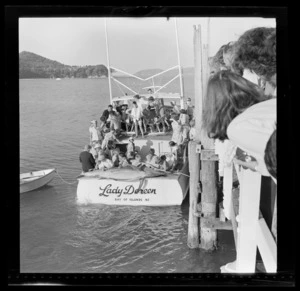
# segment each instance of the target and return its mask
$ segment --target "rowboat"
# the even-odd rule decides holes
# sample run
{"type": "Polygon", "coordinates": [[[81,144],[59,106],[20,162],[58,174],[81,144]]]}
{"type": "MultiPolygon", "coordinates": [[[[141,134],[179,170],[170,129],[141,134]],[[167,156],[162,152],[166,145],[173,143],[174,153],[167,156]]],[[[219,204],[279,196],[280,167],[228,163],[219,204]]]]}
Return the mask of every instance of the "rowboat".
{"type": "MultiPolygon", "coordinates": [[[[97,203],[111,205],[127,205],[136,206],[140,205],[149,206],[166,206],[181,205],[187,194],[189,187],[189,169],[187,156],[185,150],[182,167],[178,172],[172,173],[167,171],[162,175],[158,172],[140,171],[137,169],[108,169],[105,174],[95,173],[92,172],[78,177],[77,196],[77,203],[84,204],[97,203]]],[[[134,99],[137,94],[141,97],[140,101],[145,105],[147,100],[150,96],[157,100],[159,99],[166,111],[171,109],[170,102],[178,99],[182,109],[183,107],[183,91],[182,70],[180,65],[175,66],[145,79],[125,72],[109,65],[109,59],[108,46],[107,44],[108,78],[111,104],[120,105],[125,104],[129,105],[134,99]],[[152,85],[142,88],[147,91],[144,93],[137,92],[115,78],[110,74],[112,68],[115,71],[135,78],[142,82],[152,81],[152,85]],[[168,81],[163,85],[158,86],[154,84],[154,79],[159,76],[173,69],[178,69],[178,75],[168,81]],[[117,85],[121,85],[134,94],[129,94],[123,92],[122,96],[112,97],[111,81],[115,81],[117,85]],[[165,92],[166,87],[178,77],[180,80],[180,93],[176,92],[165,92]]],[[[166,155],[172,155],[169,143],[172,137],[172,133],[168,131],[154,132],[145,134],[144,137],[135,137],[135,148],[144,161],[151,147],[157,156],[166,155]]],[[[118,136],[120,143],[116,145],[123,153],[131,137],[135,132],[123,132],[122,136],[118,136]]],[[[106,33],[106,44],[107,42],[107,31],[106,33]]]]}
{"type": "Polygon", "coordinates": [[[38,189],[38,188],[42,187],[50,182],[54,177],[56,173],[56,169],[45,169],[47,170],[33,171],[28,173],[24,173],[20,174],[20,193],[23,193],[38,189]]]}

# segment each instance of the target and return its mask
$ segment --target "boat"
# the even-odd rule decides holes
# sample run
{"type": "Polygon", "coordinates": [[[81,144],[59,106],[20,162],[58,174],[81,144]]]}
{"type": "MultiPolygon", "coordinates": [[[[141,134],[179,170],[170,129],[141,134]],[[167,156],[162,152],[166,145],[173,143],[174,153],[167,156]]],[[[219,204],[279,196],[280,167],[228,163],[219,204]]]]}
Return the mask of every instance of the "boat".
{"type": "MultiPolygon", "coordinates": [[[[97,203],[111,205],[127,205],[136,206],[140,205],[149,206],[166,206],[181,205],[187,194],[189,189],[189,170],[188,161],[185,148],[182,166],[178,172],[165,172],[161,176],[158,169],[150,173],[139,172],[137,169],[132,169],[131,173],[129,169],[117,168],[105,171],[107,175],[95,175],[91,174],[78,176],[77,196],[77,203],[84,204],[97,203]]],[[[155,99],[160,99],[163,106],[168,110],[171,101],[178,100],[180,101],[181,108],[183,108],[183,98],[182,71],[180,65],[175,66],[145,79],[139,77],[128,73],[109,65],[108,46],[107,47],[108,69],[108,76],[111,104],[130,104],[137,94],[145,101],[151,96],[155,99]],[[115,71],[128,75],[142,81],[152,81],[152,86],[144,87],[145,93],[137,92],[112,76],[110,72],[111,67],[115,71]],[[163,85],[158,86],[154,84],[155,77],[174,69],[178,69],[178,75],[167,82],[163,85]],[[125,92],[120,96],[113,97],[111,87],[112,80],[121,85],[134,94],[129,95],[125,92]],[[162,92],[167,86],[177,78],[180,78],[180,84],[181,92],[162,92]]],[[[144,161],[151,147],[157,156],[163,155],[171,155],[171,150],[169,146],[169,142],[172,136],[172,132],[167,131],[165,132],[153,132],[145,134],[144,137],[135,137],[135,148],[144,161]]],[[[118,138],[120,143],[115,145],[124,152],[129,139],[136,132],[128,132],[124,131],[118,138]]],[[[107,40],[107,31],[106,33],[106,42],[107,40]]]]}
{"type": "Polygon", "coordinates": [[[24,173],[20,174],[20,193],[23,193],[38,189],[49,183],[54,177],[56,173],[56,169],[48,169],[44,170],[34,171],[28,173],[24,173]]]}

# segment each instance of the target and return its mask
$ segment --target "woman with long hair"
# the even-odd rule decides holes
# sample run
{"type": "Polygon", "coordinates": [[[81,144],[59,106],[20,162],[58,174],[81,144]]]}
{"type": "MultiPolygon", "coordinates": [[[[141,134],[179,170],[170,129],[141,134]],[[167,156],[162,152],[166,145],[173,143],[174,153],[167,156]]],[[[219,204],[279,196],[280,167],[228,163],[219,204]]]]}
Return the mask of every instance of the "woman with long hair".
{"type": "Polygon", "coordinates": [[[261,88],[237,74],[225,70],[217,73],[210,78],[207,88],[207,94],[204,105],[203,128],[207,133],[209,137],[223,141],[227,139],[231,140],[235,145],[255,158],[259,167],[255,168],[263,175],[269,175],[264,163],[264,151],[268,140],[274,129],[274,125],[276,121],[276,100],[270,96],[266,96],[261,88]]]}

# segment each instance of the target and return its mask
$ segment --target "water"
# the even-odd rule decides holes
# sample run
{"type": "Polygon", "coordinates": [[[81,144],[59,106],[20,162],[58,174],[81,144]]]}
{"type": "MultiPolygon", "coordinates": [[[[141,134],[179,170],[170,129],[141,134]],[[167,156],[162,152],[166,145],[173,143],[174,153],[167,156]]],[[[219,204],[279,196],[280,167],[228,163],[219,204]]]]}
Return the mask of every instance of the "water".
{"type": "MultiPolygon", "coordinates": [[[[102,273],[111,272],[115,273],[184,272],[192,273],[219,272],[220,266],[235,259],[235,254],[232,233],[228,231],[219,232],[219,248],[216,252],[208,254],[198,249],[188,249],[187,244],[188,210],[188,200],[184,201],[183,205],[171,207],[139,207],[96,205],[81,206],[76,204],[76,191],[77,183],[69,185],[56,176],[52,182],[38,190],[22,194],[20,198],[20,252],[21,272],[50,273],[102,273]]],[[[98,119],[109,102],[108,83],[106,79],[67,79],[59,81],[38,79],[40,80],[20,80],[20,171],[24,172],[55,167],[63,178],[70,183],[76,181],[75,177],[82,171],[78,158],[83,146],[89,139],[88,127],[91,119],[98,119]]],[[[185,80],[185,92],[192,97],[193,83],[193,79],[185,80]]]]}

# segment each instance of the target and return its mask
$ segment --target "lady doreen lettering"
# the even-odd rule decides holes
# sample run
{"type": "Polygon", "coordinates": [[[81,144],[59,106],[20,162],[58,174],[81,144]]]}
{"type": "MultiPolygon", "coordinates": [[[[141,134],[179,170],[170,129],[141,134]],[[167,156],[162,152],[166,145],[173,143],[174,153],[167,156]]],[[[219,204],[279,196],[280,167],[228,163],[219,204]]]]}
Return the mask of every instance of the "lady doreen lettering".
{"type": "Polygon", "coordinates": [[[99,189],[101,192],[100,191],[99,196],[103,196],[107,197],[112,194],[114,195],[118,195],[116,196],[119,197],[123,194],[125,195],[138,194],[157,194],[156,191],[156,189],[151,188],[141,189],[137,189],[132,185],[128,185],[124,188],[120,188],[117,186],[116,188],[112,188],[112,184],[108,184],[103,188],[99,187],[99,189]]]}

